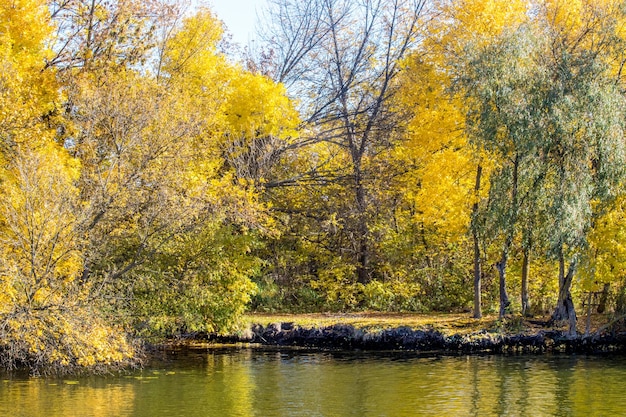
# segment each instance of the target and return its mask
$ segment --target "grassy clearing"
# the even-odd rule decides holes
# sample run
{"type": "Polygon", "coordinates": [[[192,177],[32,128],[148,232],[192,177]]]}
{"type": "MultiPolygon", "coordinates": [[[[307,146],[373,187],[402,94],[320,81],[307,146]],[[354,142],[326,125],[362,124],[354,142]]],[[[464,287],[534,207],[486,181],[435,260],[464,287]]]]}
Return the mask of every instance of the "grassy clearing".
{"type": "Polygon", "coordinates": [[[490,316],[480,319],[473,319],[467,314],[445,314],[441,313],[425,314],[364,312],[357,313],[326,313],[304,314],[277,314],[253,313],[246,315],[245,319],[248,324],[259,324],[266,326],[271,323],[286,322],[291,322],[299,326],[307,328],[318,327],[326,327],[338,324],[352,325],[356,328],[371,330],[394,328],[405,326],[414,329],[433,329],[438,330],[445,334],[458,333],[469,333],[483,329],[493,327],[497,320],[496,316],[490,316]]]}
{"type": "MultiPolygon", "coordinates": [[[[519,316],[513,316],[500,321],[496,315],[489,315],[479,319],[474,319],[467,313],[435,313],[425,314],[403,313],[361,312],[357,313],[324,313],[302,314],[284,314],[250,313],[244,317],[247,324],[258,324],[266,326],[272,323],[289,322],[304,328],[327,327],[337,324],[351,325],[357,328],[373,331],[404,326],[414,329],[436,329],[445,335],[474,333],[483,330],[502,333],[533,333],[545,328],[538,323],[547,321],[549,317],[537,317],[531,320],[523,319],[519,316]]],[[[606,323],[607,317],[603,315],[593,315],[592,320],[591,331],[593,332],[606,323]]],[[[585,317],[581,316],[578,322],[578,331],[582,334],[585,330],[585,317]]]]}

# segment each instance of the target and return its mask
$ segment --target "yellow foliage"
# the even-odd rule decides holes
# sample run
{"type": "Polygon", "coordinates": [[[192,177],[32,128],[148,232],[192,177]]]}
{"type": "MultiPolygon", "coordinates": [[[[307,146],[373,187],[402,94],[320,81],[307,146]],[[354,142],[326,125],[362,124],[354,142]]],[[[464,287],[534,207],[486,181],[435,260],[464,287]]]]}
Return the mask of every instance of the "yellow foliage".
{"type": "Polygon", "coordinates": [[[131,364],[136,354],[136,347],[127,341],[122,330],[108,325],[92,311],[82,308],[73,308],[70,312],[51,309],[40,311],[31,311],[17,310],[2,316],[1,320],[3,324],[0,331],[0,345],[3,349],[2,364],[6,369],[13,369],[19,366],[27,366],[35,373],[46,372],[66,373],[81,368],[88,368],[98,371],[131,364]]]}
{"type": "Polygon", "coordinates": [[[208,10],[202,10],[193,16],[185,20],[181,29],[176,32],[166,43],[164,51],[164,62],[161,71],[165,74],[163,77],[169,89],[184,94],[187,112],[192,109],[210,127],[217,130],[215,122],[219,120],[219,111],[227,94],[229,81],[236,71],[234,66],[228,63],[226,57],[217,52],[217,45],[223,33],[220,21],[208,10]]]}
{"type": "Polygon", "coordinates": [[[65,290],[82,268],[82,258],[76,250],[77,244],[74,227],[76,219],[75,204],[78,194],[75,184],[80,172],[80,164],[55,142],[53,129],[42,121],[53,109],[58,93],[53,71],[45,68],[46,49],[44,45],[51,33],[46,2],[17,0],[0,2],[0,65],[3,69],[0,73],[0,133],[3,143],[0,173],[0,255],[3,261],[0,270],[0,278],[4,295],[3,311],[7,312],[19,306],[28,308],[50,304],[60,304],[65,290]]]}
{"type": "Polygon", "coordinates": [[[408,58],[398,105],[411,109],[412,117],[409,122],[407,140],[396,148],[394,157],[407,166],[412,167],[404,180],[406,189],[405,198],[415,209],[415,222],[423,225],[429,230],[435,230],[454,240],[462,236],[466,232],[469,225],[471,208],[474,197],[474,187],[477,163],[475,153],[463,132],[464,117],[462,104],[459,100],[450,98],[446,90],[449,83],[448,75],[434,64],[425,62],[414,58],[408,58]]]}
{"type": "Polygon", "coordinates": [[[626,196],[621,195],[603,215],[596,220],[594,227],[589,234],[588,245],[583,257],[580,273],[583,288],[587,290],[597,290],[600,284],[617,282],[626,276],[626,230],[624,223],[626,216],[626,196]]]}
{"type": "Polygon", "coordinates": [[[80,211],[78,181],[81,174],[81,164],[56,142],[53,111],[59,94],[54,71],[45,66],[48,55],[45,46],[51,35],[47,2],[27,0],[0,1],[0,136],[2,141],[0,177],[0,317],[1,363],[5,367],[27,366],[34,372],[54,369],[127,363],[135,353],[122,334],[106,326],[103,321],[81,306],[89,297],[89,287],[77,280],[83,269],[82,238],[78,230],[80,211]]]}
{"type": "Polygon", "coordinates": [[[47,53],[43,44],[52,31],[48,21],[46,3],[38,0],[0,1],[0,134],[6,141],[8,132],[19,132],[19,137],[12,140],[38,140],[36,131],[31,130],[37,123],[36,117],[44,115],[53,109],[52,103],[56,95],[53,72],[44,69],[47,53]]]}
{"type": "Polygon", "coordinates": [[[216,62],[223,63],[225,59],[217,53],[217,45],[221,38],[223,33],[221,22],[208,9],[202,9],[183,22],[183,29],[179,31],[170,39],[166,48],[166,57],[164,70],[170,74],[188,74],[199,79],[202,75],[203,71],[215,66],[216,62]]]}
{"type": "Polygon", "coordinates": [[[606,60],[616,78],[623,78],[623,45],[626,40],[626,18],[623,7],[623,1],[617,0],[542,0],[540,9],[557,38],[566,48],[586,48],[597,51],[605,50],[601,58],[606,60]],[[613,36],[621,41],[612,53],[607,53],[607,45],[614,41],[613,36]]]}
{"type": "Polygon", "coordinates": [[[463,42],[472,41],[482,43],[489,42],[494,36],[498,36],[504,30],[508,28],[514,28],[527,19],[529,2],[525,0],[466,0],[452,1],[442,0],[440,6],[442,13],[441,17],[434,22],[435,32],[439,34],[443,45],[458,54],[463,52],[458,48],[463,42]]]}
{"type": "Polygon", "coordinates": [[[3,49],[12,49],[14,55],[22,55],[23,59],[17,58],[23,63],[36,64],[41,65],[43,62],[34,62],[33,56],[42,51],[44,43],[51,33],[51,27],[47,25],[47,20],[49,16],[46,2],[39,0],[3,0],[0,4],[0,34],[1,44],[3,49]]]}
{"type": "MultiPolygon", "coordinates": [[[[626,37],[616,0],[540,0],[440,0],[427,32],[390,86],[391,108],[405,123],[386,130],[387,115],[370,133],[382,136],[359,156],[357,173],[349,126],[341,140],[298,144],[300,118],[282,85],[233,63],[218,50],[223,25],[206,9],[163,31],[159,68],[145,67],[139,58],[128,61],[112,56],[137,47],[139,56],[149,48],[146,23],[134,14],[140,2],[126,2],[116,16],[112,5],[99,3],[91,15],[86,3],[72,3],[79,27],[87,15],[100,25],[111,24],[109,37],[133,36],[130,30],[137,30],[137,39],[103,40],[101,44],[79,46],[83,66],[58,73],[46,66],[47,44],[54,42],[47,4],[40,0],[0,0],[0,283],[0,356],[7,366],[90,368],[127,363],[136,352],[120,330],[110,326],[95,307],[118,308],[129,322],[139,316],[151,327],[171,332],[184,329],[221,331],[234,326],[256,288],[250,278],[261,273],[262,262],[257,258],[262,239],[291,231],[276,257],[286,273],[305,271],[293,282],[306,283],[334,307],[417,308],[421,295],[456,291],[462,305],[472,252],[468,233],[473,205],[487,197],[489,177],[498,162],[490,155],[472,147],[464,130],[467,102],[451,95],[453,68],[468,41],[480,46],[531,18],[544,18],[564,43],[590,45],[599,40],[601,21],[610,16],[618,20],[610,34],[626,37]],[[357,243],[366,234],[370,265],[374,278],[367,284],[355,282],[357,243]],[[355,211],[353,190],[348,184],[362,173],[367,208],[355,211]],[[478,165],[483,167],[482,187],[474,190],[478,165]],[[98,46],[110,46],[110,56],[98,58],[98,46]],[[295,187],[269,187],[276,177],[295,187]],[[106,304],[109,299],[121,299],[122,307],[106,304]],[[95,65],[97,59],[109,59],[113,65],[95,65]],[[95,288],[110,295],[105,302],[95,288]],[[54,122],[67,118],[58,130],[54,122]],[[363,229],[353,226],[364,218],[363,229]],[[272,213],[270,199],[279,210],[272,213]]],[[[624,276],[626,251],[623,222],[626,199],[622,198],[594,224],[583,268],[585,283],[612,282],[624,276]]],[[[534,279],[530,289],[545,298],[554,289],[534,279]]],[[[552,275],[554,265],[537,261],[533,268],[552,275]]],[[[363,97],[376,92],[359,83],[363,97]]],[[[302,136],[318,137],[316,125],[302,136]]]]}
{"type": "Polygon", "coordinates": [[[354,282],[353,278],[355,270],[355,266],[345,262],[341,257],[335,256],[328,260],[328,264],[319,273],[319,279],[311,280],[310,282],[311,288],[315,289],[324,294],[327,300],[336,308],[353,308],[357,306],[359,301],[358,294],[362,292],[363,288],[362,284],[354,282]]]}
{"type": "MultiPolygon", "coordinates": [[[[618,0],[542,0],[541,4],[547,19],[555,30],[557,30],[563,39],[567,39],[571,42],[577,42],[584,38],[590,40],[592,36],[600,34],[596,31],[602,26],[608,23],[605,19],[610,18],[614,18],[621,15],[620,9],[624,4],[618,0]]],[[[618,29],[623,29],[623,17],[622,22],[618,25],[618,29]]],[[[589,47],[592,44],[587,41],[589,47]]]]}
{"type": "Polygon", "coordinates": [[[40,306],[49,303],[58,303],[66,288],[82,270],[82,257],[78,250],[79,242],[75,232],[78,191],[74,184],[79,174],[79,163],[68,156],[66,151],[52,141],[39,148],[33,149],[19,149],[10,169],[1,172],[2,184],[0,191],[0,226],[4,232],[0,242],[0,252],[4,261],[0,272],[22,298],[13,300],[18,304],[30,305],[34,303],[40,306]]]}
{"type": "Polygon", "coordinates": [[[298,122],[298,116],[296,111],[287,96],[284,86],[276,83],[264,76],[241,71],[230,81],[230,87],[224,108],[227,125],[227,130],[230,134],[250,138],[261,136],[276,136],[282,138],[296,135],[295,128],[298,122]]]}
{"type": "Polygon", "coordinates": [[[461,238],[467,231],[471,216],[471,209],[476,200],[487,196],[490,172],[495,168],[495,159],[489,155],[481,153],[470,145],[464,130],[466,108],[461,96],[452,97],[449,91],[452,82],[449,69],[450,61],[461,54],[464,42],[488,42],[508,28],[515,28],[527,19],[528,2],[521,0],[508,1],[498,0],[465,0],[450,2],[443,1],[439,5],[442,14],[432,22],[431,35],[420,49],[405,61],[400,93],[395,104],[398,108],[410,110],[411,117],[407,127],[408,138],[395,151],[395,158],[411,168],[405,180],[406,198],[415,209],[415,221],[434,231],[445,240],[461,238]],[[482,167],[481,187],[477,195],[474,189],[478,164],[482,167]]]}

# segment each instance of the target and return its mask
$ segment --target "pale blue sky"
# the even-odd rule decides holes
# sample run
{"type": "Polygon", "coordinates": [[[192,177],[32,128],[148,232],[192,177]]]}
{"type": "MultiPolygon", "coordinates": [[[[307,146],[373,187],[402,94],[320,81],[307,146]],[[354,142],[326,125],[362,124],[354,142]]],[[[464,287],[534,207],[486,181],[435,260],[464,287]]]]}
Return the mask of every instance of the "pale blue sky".
{"type": "Polygon", "coordinates": [[[249,41],[253,40],[253,36],[257,19],[257,14],[261,13],[263,8],[266,4],[266,0],[208,0],[208,5],[226,25],[228,29],[233,35],[233,40],[244,46],[248,45],[249,41]]]}

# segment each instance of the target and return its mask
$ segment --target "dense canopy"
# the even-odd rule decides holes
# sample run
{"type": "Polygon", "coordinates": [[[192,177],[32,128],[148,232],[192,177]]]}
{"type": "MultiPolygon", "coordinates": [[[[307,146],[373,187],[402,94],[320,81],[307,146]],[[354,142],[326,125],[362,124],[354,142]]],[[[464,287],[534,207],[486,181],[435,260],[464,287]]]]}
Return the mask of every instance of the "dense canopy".
{"type": "Polygon", "coordinates": [[[189,9],[174,1],[94,0],[0,0],[0,360],[7,369],[26,365],[35,372],[123,366],[134,362],[141,344],[180,333],[234,331],[247,308],[265,311],[472,311],[472,315],[550,314],[555,321],[567,321],[574,333],[580,304],[597,296],[599,312],[626,310],[625,135],[626,4],[616,0],[302,0],[271,0],[258,49],[241,51],[224,41],[224,26],[209,9],[189,9]]]}

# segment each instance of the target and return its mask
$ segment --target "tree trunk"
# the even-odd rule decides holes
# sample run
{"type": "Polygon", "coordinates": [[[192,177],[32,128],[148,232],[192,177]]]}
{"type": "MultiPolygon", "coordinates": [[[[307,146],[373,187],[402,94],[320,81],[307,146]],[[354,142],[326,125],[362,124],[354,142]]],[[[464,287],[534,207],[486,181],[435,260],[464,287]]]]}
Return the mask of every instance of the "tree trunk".
{"type": "Polygon", "coordinates": [[[522,268],[521,285],[521,310],[522,316],[526,316],[530,314],[530,308],[528,284],[529,271],[530,257],[530,246],[524,247],[522,268]]]}
{"type": "Polygon", "coordinates": [[[368,245],[366,241],[367,236],[363,235],[360,237],[359,252],[357,259],[357,279],[359,283],[366,284],[370,281],[369,266],[369,249],[368,245]]]}
{"type": "Polygon", "coordinates": [[[511,203],[509,216],[505,224],[506,236],[501,255],[501,259],[496,265],[499,272],[499,280],[500,306],[499,317],[501,318],[506,315],[510,303],[506,288],[506,271],[508,259],[508,255],[511,248],[517,220],[518,206],[518,175],[520,160],[519,155],[516,155],[514,162],[511,192],[511,203]]]}
{"type": "Polygon", "coordinates": [[[474,248],[474,308],[473,317],[478,319],[482,318],[481,297],[481,275],[482,273],[481,266],[480,249],[478,237],[476,231],[473,232],[474,248]]]}
{"type": "Polygon", "coordinates": [[[480,251],[479,237],[476,222],[476,218],[478,210],[478,194],[481,186],[482,166],[478,165],[477,169],[474,193],[475,201],[472,208],[473,221],[472,222],[472,233],[474,248],[474,306],[473,317],[478,319],[482,317],[481,294],[481,277],[482,273],[480,251]]]}
{"type": "Polygon", "coordinates": [[[587,307],[586,321],[585,332],[585,337],[589,336],[591,327],[591,320],[592,300],[592,292],[588,292],[587,307]]]}
{"type": "Polygon", "coordinates": [[[360,165],[360,161],[355,162],[355,184],[356,204],[358,213],[357,226],[358,237],[357,268],[357,279],[359,283],[365,284],[370,281],[369,262],[369,234],[367,218],[367,204],[366,200],[365,189],[362,183],[360,165]]]}
{"type": "Polygon", "coordinates": [[[577,321],[575,309],[571,293],[571,287],[576,267],[576,261],[571,261],[566,275],[565,272],[565,262],[562,247],[559,256],[559,295],[556,308],[552,316],[552,321],[562,322],[567,321],[569,325],[569,337],[576,337],[576,321],[577,321]]]}
{"type": "Polygon", "coordinates": [[[602,291],[597,309],[597,313],[601,314],[605,312],[608,299],[608,296],[610,287],[610,283],[605,283],[602,291]]]}
{"type": "Polygon", "coordinates": [[[499,317],[502,318],[505,316],[510,303],[506,289],[506,270],[508,258],[508,248],[509,244],[508,240],[503,250],[502,255],[500,261],[497,262],[496,267],[499,273],[499,293],[500,295],[499,300],[500,302],[499,317]]]}

